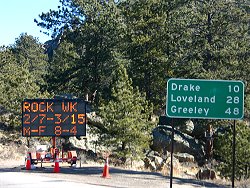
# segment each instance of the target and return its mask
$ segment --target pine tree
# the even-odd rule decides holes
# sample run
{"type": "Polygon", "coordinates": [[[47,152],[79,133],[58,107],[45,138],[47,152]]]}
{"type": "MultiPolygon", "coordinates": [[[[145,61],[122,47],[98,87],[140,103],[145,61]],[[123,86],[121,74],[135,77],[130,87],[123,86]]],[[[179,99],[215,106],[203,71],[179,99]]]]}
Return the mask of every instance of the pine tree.
{"type": "Polygon", "coordinates": [[[107,133],[100,133],[100,142],[109,147],[113,152],[123,159],[137,159],[142,153],[144,148],[148,147],[149,143],[151,128],[152,128],[148,120],[150,115],[152,111],[152,106],[150,106],[146,100],[145,95],[141,94],[140,93],[137,88],[133,90],[132,84],[132,80],[128,78],[127,72],[124,65],[120,64],[117,74],[116,74],[110,101],[108,103],[104,103],[100,108],[100,116],[102,117],[104,125],[107,130],[107,133]]]}
{"type": "MultiPolygon", "coordinates": [[[[68,91],[78,93],[81,97],[87,93],[93,93],[96,89],[100,93],[107,93],[110,85],[111,78],[110,76],[114,65],[112,59],[112,51],[118,49],[122,36],[123,25],[121,16],[117,7],[116,3],[111,1],[91,0],[82,1],[78,0],[69,0],[62,2],[62,7],[57,11],[51,11],[47,13],[43,13],[40,17],[42,21],[37,25],[53,30],[55,37],[61,37],[61,44],[56,52],[57,53],[62,55],[63,49],[67,49],[66,54],[68,55],[63,55],[70,63],[69,67],[63,68],[64,72],[61,72],[61,77],[56,78],[59,74],[54,75],[58,83],[51,83],[61,89],[66,87],[68,91]],[[69,56],[74,53],[73,57],[69,56]],[[74,56],[78,56],[75,60],[74,56]]],[[[60,66],[59,63],[62,59],[58,55],[54,55],[52,63],[57,62],[55,66],[51,66],[51,71],[55,73],[56,69],[52,71],[53,67],[60,66]]],[[[49,80],[53,82],[53,74],[51,74],[49,80]]],[[[65,67],[65,62],[60,65],[65,67]]]]}
{"type": "Polygon", "coordinates": [[[246,76],[249,72],[249,65],[247,68],[247,62],[249,58],[249,54],[246,49],[249,45],[249,35],[248,31],[249,25],[249,17],[245,9],[238,6],[237,2],[224,0],[206,0],[204,1],[191,1],[185,5],[186,11],[191,12],[182,18],[186,20],[186,34],[184,36],[182,45],[178,54],[180,56],[179,60],[175,63],[174,70],[174,74],[178,77],[212,79],[221,79],[250,80],[246,76]]]}
{"type": "MultiPolygon", "coordinates": [[[[239,180],[243,178],[246,179],[250,178],[250,126],[243,122],[236,124],[236,154],[235,173],[235,177],[239,180]]],[[[220,160],[219,166],[217,166],[218,169],[224,177],[231,177],[232,173],[232,147],[233,133],[231,128],[225,128],[226,132],[224,133],[220,133],[216,139],[215,140],[215,153],[220,160]]]]}
{"type": "Polygon", "coordinates": [[[25,33],[23,33],[17,38],[15,42],[10,48],[13,53],[15,56],[17,63],[22,67],[26,67],[36,80],[36,84],[40,86],[44,86],[45,85],[45,81],[44,80],[47,73],[47,67],[48,59],[44,51],[43,45],[39,43],[37,39],[32,36],[25,33]]]}
{"type": "Polygon", "coordinates": [[[15,56],[9,48],[1,48],[0,53],[0,105],[4,107],[10,115],[11,117],[4,116],[0,118],[6,118],[2,121],[9,123],[12,127],[16,127],[20,126],[21,108],[20,108],[22,101],[26,98],[34,98],[43,96],[40,91],[40,87],[36,82],[36,78],[34,74],[30,73],[29,69],[24,65],[20,65],[17,61],[15,56]]]}
{"type": "Polygon", "coordinates": [[[48,72],[48,74],[46,78],[47,86],[48,91],[56,94],[69,93],[75,94],[82,90],[81,84],[78,83],[80,78],[76,78],[75,74],[80,70],[76,69],[77,63],[79,61],[80,57],[73,43],[71,43],[66,40],[65,40],[61,42],[59,47],[53,52],[53,55],[49,63],[48,72]]]}
{"type": "Polygon", "coordinates": [[[121,3],[120,8],[123,12],[124,17],[127,28],[123,48],[124,52],[130,60],[130,65],[128,68],[128,75],[132,78],[133,82],[133,86],[138,86],[141,92],[146,92],[146,99],[154,103],[156,108],[163,103],[165,92],[166,81],[166,77],[169,73],[169,69],[168,58],[165,53],[164,36],[166,25],[167,14],[164,10],[164,2],[157,0],[153,0],[145,1],[141,0],[137,1],[129,0],[121,3]]]}

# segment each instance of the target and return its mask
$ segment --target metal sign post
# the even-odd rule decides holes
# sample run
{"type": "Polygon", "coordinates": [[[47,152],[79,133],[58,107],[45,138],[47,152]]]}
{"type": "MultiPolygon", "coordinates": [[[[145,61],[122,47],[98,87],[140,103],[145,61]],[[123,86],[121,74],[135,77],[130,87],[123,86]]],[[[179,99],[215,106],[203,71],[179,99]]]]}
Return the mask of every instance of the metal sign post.
{"type": "Polygon", "coordinates": [[[232,148],[233,146],[232,159],[232,163],[233,167],[232,174],[232,188],[234,188],[234,184],[235,174],[235,155],[236,151],[235,147],[236,143],[235,142],[236,138],[235,140],[236,134],[236,123],[234,119],[233,128],[233,142],[232,146],[233,144],[232,148]]]}
{"type": "Polygon", "coordinates": [[[173,174],[173,158],[174,144],[174,123],[173,125],[174,120],[172,117],[172,124],[171,122],[172,126],[172,130],[171,143],[171,160],[170,175],[170,188],[172,188],[172,184],[173,174]]]}

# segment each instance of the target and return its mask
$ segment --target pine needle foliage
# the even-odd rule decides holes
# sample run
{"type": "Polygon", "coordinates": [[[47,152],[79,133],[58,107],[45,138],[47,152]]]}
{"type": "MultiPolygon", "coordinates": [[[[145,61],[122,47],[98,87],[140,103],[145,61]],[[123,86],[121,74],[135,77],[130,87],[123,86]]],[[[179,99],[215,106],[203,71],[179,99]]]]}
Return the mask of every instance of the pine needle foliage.
{"type": "Polygon", "coordinates": [[[134,89],[132,86],[132,80],[128,77],[126,69],[123,65],[120,65],[120,68],[114,78],[114,83],[111,94],[111,100],[107,103],[103,104],[100,108],[100,115],[108,132],[100,134],[100,141],[106,146],[115,154],[119,157],[123,159],[136,159],[141,156],[144,148],[148,147],[150,139],[150,133],[152,128],[148,120],[150,115],[152,112],[152,106],[150,106],[146,100],[145,95],[139,92],[138,88],[134,89]]]}
{"type": "MultiPolygon", "coordinates": [[[[241,122],[236,124],[236,156],[235,173],[235,177],[237,180],[246,179],[250,178],[250,127],[245,122],[241,122]]],[[[232,175],[232,166],[233,168],[232,159],[232,150],[233,132],[232,128],[228,128],[225,133],[219,134],[217,138],[215,140],[215,154],[220,157],[221,163],[219,163],[218,168],[218,169],[224,177],[229,177],[229,179],[232,175]]]]}

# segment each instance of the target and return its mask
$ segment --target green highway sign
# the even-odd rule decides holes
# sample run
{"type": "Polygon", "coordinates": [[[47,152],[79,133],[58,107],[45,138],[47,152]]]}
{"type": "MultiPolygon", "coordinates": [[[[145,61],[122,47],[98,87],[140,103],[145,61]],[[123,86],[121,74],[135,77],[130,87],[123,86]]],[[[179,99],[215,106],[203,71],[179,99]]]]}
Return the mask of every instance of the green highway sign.
{"type": "Polygon", "coordinates": [[[169,79],[167,83],[166,113],[167,117],[184,118],[193,118],[216,119],[242,119],[244,114],[244,84],[242,81],[216,80],[210,80],[188,79],[169,79]]]}

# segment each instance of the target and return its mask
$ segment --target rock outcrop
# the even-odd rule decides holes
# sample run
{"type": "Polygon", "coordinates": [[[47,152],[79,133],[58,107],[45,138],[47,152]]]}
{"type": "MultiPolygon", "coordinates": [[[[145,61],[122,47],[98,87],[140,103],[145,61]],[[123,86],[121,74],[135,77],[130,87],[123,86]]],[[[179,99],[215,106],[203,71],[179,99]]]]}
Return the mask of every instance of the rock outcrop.
{"type": "Polygon", "coordinates": [[[196,175],[196,178],[202,180],[210,179],[212,180],[216,179],[216,174],[214,170],[207,168],[203,169],[200,169],[196,175]]]}
{"type": "MultiPolygon", "coordinates": [[[[204,149],[202,145],[202,143],[190,136],[189,135],[177,130],[174,130],[175,135],[174,136],[174,153],[186,153],[192,155],[199,165],[203,165],[204,163],[204,149]]],[[[151,146],[151,149],[158,152],[162,153],[166,153],[166,151],[170,152],[171,150],[171,141],[172,127],[170,126],[164,125],[160,125],[154,129],[153,132],[153,142],[151,146]]]]}

